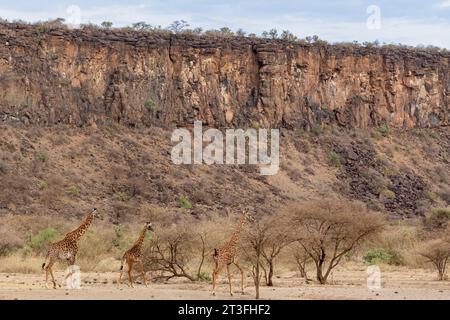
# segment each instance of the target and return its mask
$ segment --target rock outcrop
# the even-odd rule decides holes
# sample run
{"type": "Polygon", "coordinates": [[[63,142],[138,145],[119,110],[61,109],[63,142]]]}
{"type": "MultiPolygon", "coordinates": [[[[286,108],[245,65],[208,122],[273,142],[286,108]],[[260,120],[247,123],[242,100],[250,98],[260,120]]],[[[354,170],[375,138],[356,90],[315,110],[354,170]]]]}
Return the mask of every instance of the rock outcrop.
{"type": "Polygon", "coordinates": [[[402,48],[382,48],[348,47],[341,45],[312,45],[273,40],[236,37],[217,38],[121,30],[74,30],[15,24],[0,24],[0,120],[50,126],[59,123],[79,125],[117,121],[129,126],[168,125],[187,125],[200,118],[207,125],[219,127],[233,126],[300,127],[308,129],[320,123],[335,122],[342,126],[363,128],[385,124],[400,128],[445,126],[449,124],[450,100],[450,54],[402,48]]]}

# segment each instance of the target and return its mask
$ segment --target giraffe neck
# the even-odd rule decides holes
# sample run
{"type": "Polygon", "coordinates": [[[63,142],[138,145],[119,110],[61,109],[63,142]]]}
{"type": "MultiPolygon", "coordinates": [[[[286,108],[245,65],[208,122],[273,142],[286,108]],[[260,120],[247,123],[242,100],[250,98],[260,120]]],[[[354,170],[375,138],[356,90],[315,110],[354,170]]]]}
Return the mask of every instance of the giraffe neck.
{"type": "Polygon", "coordinates": [[[139,237],[135,243],[135,246],[142,246],[143,243],[146,235],[146,233],[148,229],[148,228],[146,225],[145,227],[141,233],[140,237],[139,237]]]}
{"type": "Polygon", "coordinates": [[[243,226],[245,223],[245,217],[243,216],[239,221],[237,224],[228,244],[230,245],[228,246],[236,246],[238,241],[239,241],[240,236],[243,226]]]}
{"type": "Polygon", "coordinates": [[[89,214],[86,218],[85,220],[79,227],[68,234],[66,235],[76,241],[78,241],[83,234],[84,234],[91,224],[93,219],[93,218],[92,214],[89,214]]]}

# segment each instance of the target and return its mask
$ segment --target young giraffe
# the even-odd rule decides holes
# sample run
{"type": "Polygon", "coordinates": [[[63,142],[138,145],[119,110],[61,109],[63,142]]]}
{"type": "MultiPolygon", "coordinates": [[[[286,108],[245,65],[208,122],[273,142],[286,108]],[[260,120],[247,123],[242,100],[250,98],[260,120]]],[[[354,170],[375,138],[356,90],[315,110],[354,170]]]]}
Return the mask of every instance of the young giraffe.
{"type": "Polygon", "coordinates": [[[226,266],[230,293],[232,297],[232,290],[230,270],[229,268],[232,263],[237,267],[240,272],[241,276],[241,290],[244,295],[244,289],[243,285],[244,279],[244,274],[242,269],[239,264],[235,259],[237,252],[237,246],[243,226],[244,226],[245,222],[251,220],[252,218],[247,209],[242,212],[242,216],[235,228],[235,230],[227,244],[223,246],[218,249],[214,249],[214,253],[213,257],[215,262],[215,266],[214,270],[212,274],[212,283],[213,287],[212,290],[212,294],[215,295],[215,289],[217,278],[222,269],[226,266]]]}
{"type": "MultiPolygon", "coordinates": [[[[76,229],[66,234],[63,240],[49,245],[47,251],[46,257],[44,262],[42,265],[42,269],[46,271],[46,277],[45,284],[48,289],[48,276],[50,273],[52,280],[53,284],[53,288],[56,289],[56,284],[52,270],[52,267],[56,261],[61,260],[67,260],[68,266],[72,266],[75,264],[76,256],[78,249],[78,242],[82,235],[84,234],[91,224],[93,220],[93,218],[98,216],[96,207],[88,215],[82,224],[76,229]],[[47,259],[48,261],[47,266],[46,263],[47,259]]],[[[67,278],[70,274],[65,277],[67,278]]]]}
{"type": "Polygon", "coordinates": [[[131,274],[133,266],[136,262],[139,262],[141,267],[141,272],[145,286],[147,286],[147,282],[145,274],[144,267],[142,259],[142,249],[145,237],[147,230],[153,231],[152,223],[147,222],[139,237],[132,247],[132,248],[125,252],[122,258],[121,262],[119,284],[120,284],[122,279],[124,262],[126,261],[128,268],[128,278],[130,287],[134,288],[131,274]]]}

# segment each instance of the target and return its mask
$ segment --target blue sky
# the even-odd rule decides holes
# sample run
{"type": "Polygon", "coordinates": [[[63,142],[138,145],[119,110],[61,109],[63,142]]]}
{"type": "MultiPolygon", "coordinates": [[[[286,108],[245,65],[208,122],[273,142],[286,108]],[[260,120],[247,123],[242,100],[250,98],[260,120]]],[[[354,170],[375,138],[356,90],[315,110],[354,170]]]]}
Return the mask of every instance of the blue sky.
{"type": "Polygon", "coordinates": [[[193,0],[189,1],[175,0],[131,0],[127,1],[109,0],[69,0],[56,1],[44,0],[21,0],[9,1],[0,0],[0,17],[10,20],[21,19],[28,21],[36,21],[59,17],[70,18],[69,7],[75,5],[80,8],[81,23],[99,23],[106,20],[113,22],[115,26],[125,26],[141,20],[154,25],[168,26],[172,21],[183,19],[189,22],[191,26],[209,29],[227,26],[234,30],[241,28],[248,32],[260,33],[265,30],[276,28],[281,31],[287,29],[301,37],[316,34],[327,41],[372,41],[377,39],[381,42],[396,43],[433,45],[450,48],[450,0],[432,0],[428,1],[408,0],[376,1],[352,0],[318,1],[290,0],[237,0],[219,1],[193,0]],[[366,23],[377,12],[367,10],[370,5],[376,5],[380,10],[379,28],[369,28],[366,23]]]}

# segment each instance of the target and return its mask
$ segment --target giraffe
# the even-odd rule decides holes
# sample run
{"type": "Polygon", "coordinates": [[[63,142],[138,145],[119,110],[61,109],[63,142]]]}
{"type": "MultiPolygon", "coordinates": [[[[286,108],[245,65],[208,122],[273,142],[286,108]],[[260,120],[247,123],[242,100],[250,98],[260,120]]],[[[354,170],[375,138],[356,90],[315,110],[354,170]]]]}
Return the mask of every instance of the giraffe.
{"type": "MultiPolygon", "coordinates": [[[[52,266],[59,260],[67,260],[68,266],[72,266],[75,264],[76,256],[78,249],[78,242],[81,237],[86,231],[90,226],[92,222],[94,217],[98,217],[97,209],[95,207],[87,216],[81,225],[76,229],[66,234],[63,240],[49,245],[47,251],[46,257],[44,263],[42,264],[42,268],[46,273],[46,277],[45,284],[48,289],[48,277],[50,273],[52,280],[53,284],[53,288],[56,289],[56,284],[52,270],[52,266]],[[46,263],[48,259],[48,263],[46,263]]],[[[66,280],[70,275],[69,273],[66,277],[66,280]]]]}
{"type": "Polygon", "coordinates": [[[243,270],[235,258],[237,254],[237,246],[243,226],[248,221],[253,220],[247,208],[242,212],[242,216],[238,222],[230,239],[225,245],[217,249],[215,247],[213,258],[215,263],[215,267],[212,274],[212,294],[215,295],[215,289],[217,278],[222,269],[226,266],[229,286],[230,295],[233,296],[232,290],[230,270],[230,265],[233,264],[237,267],[240,272],[241,276],[241,291],[244,295],[244,289],[243,285],[244,279],[244,275],[243,270]]]}
{"type": "Polygon", "coordinates": [[[125,253],[122,258],[121,262],[119,283],[120,285],[122,279],[124,263],[126,261],[128,268],[128,277],[129,283],[128,285],[132,288],[134,288],[131,274],[132,270],[134,264],[138,262],[141,267],[141,272],[145,286],[147,287],[147,282],[144,269],[144,265],[142,259],[142,249],[145,237],[147,230],[153,231],[152,223],[147,222],[139,237],[131,248],[127,251],[125,253]]]}

